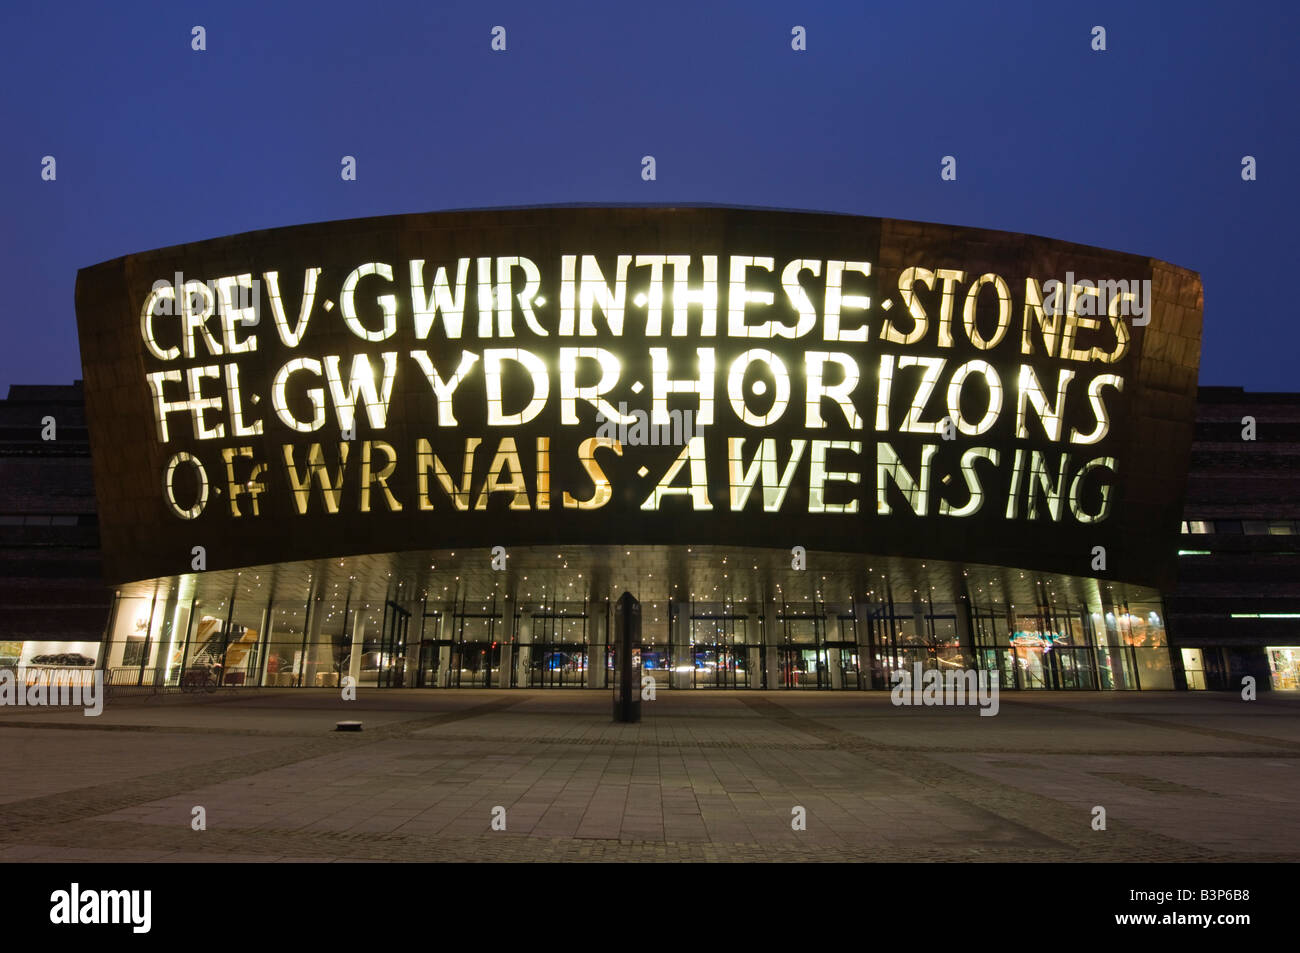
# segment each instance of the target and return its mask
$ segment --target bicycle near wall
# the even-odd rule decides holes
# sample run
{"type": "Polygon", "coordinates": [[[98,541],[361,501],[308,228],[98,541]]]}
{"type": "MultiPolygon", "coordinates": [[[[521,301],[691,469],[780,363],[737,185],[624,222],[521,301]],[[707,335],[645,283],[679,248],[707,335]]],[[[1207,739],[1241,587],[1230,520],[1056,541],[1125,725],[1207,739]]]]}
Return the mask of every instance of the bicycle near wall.
{"type": "Polygon", "coordinates": [[[181,691],[186,693],[205,692],[211,693],[216,692],[221,683],[222,666],[218,661],[205,662],[201,661],[183,672],[180,685],[181,691]]]}

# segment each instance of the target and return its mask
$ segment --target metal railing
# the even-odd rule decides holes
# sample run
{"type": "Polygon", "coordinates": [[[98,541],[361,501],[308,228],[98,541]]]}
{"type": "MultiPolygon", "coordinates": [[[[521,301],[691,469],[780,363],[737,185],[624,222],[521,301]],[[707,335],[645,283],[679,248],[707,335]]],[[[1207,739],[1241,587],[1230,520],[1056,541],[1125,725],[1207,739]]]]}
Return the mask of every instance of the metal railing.
{"type": "Polygon", "coordinates": [[[117,667],[107,670],[105,678],[105,689],[107,697],[149,697],[163,695],[195,693],[199,694],[212,693],[221,690],[232,692],[239,688],[245,687],[242,676],[237,680],[222,681],[217,670],[209,666],[192,666],[182,672],[174,673],[169,680],[159,681],[157,672],[147,669],[142,672],[139,666],[117,667]]]}

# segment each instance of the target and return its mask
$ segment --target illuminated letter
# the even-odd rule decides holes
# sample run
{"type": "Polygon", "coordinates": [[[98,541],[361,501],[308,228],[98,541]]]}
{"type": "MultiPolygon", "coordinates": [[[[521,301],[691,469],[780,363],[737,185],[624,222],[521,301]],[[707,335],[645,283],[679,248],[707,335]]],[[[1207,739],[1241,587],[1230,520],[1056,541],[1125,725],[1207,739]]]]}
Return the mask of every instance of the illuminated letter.
{"type": "Polygon", "coordinates": [[[666,258],[673,267],[673,322],[671,332],[673,336],[686,336],[689,332],[689,308],[698,304],[702,310],[700,337],[711,337],[716,335],[717,307],[717,256],[708,255],[702,256],[703,274],[703,286],[697,290],[689,289],[689,272],[690,256],[680,255],[666,258]]]}
{"type": "Polygon", "coordinates": [[[340,430],[351,431],[355,425],[357,399],[361,397],[371,429],[381,430],[386,426],[386,417],[395,378],[397,352],[383,352],[381,356],[384,370],[382,384],[377,388],[373,369],[366,354],[354,354],[348,383],[345,390],[341,377],[338,356],[325,356],[324,367],[340,430]]]}
{"type": "Polygon", "coordinates": [[[280,368],[273,381],[272,398],[273,407],[279,419],[288,427],[300,433],[314,432],[323,426],[325,418],[324,392],[322,388],[310,388],[305,392],[313,407],[313,418],[307,422],[301,421],[294,417],[288,407],[286,392],[289,377],[301,369],[320,377],[322,370],[320,362],[311,358],[301,358],[290,361],[280,368]]]}
{"type": "Polygon", "coordinates": [[[825,484],[829,481],[845,481],[859,485],[862,473],[856,471],[844,472],[826,470],[826,455],[829,450],[848,450],[856,454],[861,454],[862,446],[861,441],[850,441],[838,440],[831,441],[813,440],[810,469],[810,482],[808,502],[808,513],[857,513],[859,509],[859,501],[856,497],[846,504],[833,504],[825,502],[825,484]]]}
{"type": "Polygon", "coordinates": [[[1115,471],[1115,459],[1111,457],[1103,457],[1090,460],[1079,470],[1071,484],[1070,491],[1070,500],[1071,512],[1080,523],[1090,524],[1100,522],[1106,519],[1109,513],[1111,484],[1108,482],[1101,484],[1101,506],[1096,514],[1088,514],[1082,510],[1080,492],[1084,478],[1094,468],[1104,468],[1110,470],[1113,475],[1115,471]]]}
{"type": "Polygon", "coordinates": [[[928,330],[928,317],[922,304],[916,297],[914,286],[919,281],[928,289],[933,290],[935,273],[927,269],[916,267],[909,267],[900,273],[898,284],[900,296],[914,323],[912,331],[906,334],[899,332],[887,315],[883,322],[880,334],[881,341],[902,345],[909,345],[921,340],[928,330]]]}
{"type": "Polygon", "coordinates": [[[237,479],[234,470],[234,457],[253,459],[254,453],[252,446],[234,447],[223,448],[222,453],[225,463],[228,482],[228,496],[231,515],[237,518],[242,516],[238,503],[238,496],[249,495],[251,499],[253,515],[260,515],[259,496],[267,488],[257,480],[267,468],[265,463],[255,463],[246,479],[237,479]]]}
{"type": "Polygon", "coordinates": [[[717,281],[717,256],[703,256],[704,288],[692,292],[689,287],[690,255],[638,255],[635,261],[636,267],[650,267],[651,271],[648,296],[645,303],[647,307],[646,337],[662,336],[663,276],[665,263],[673,266],[673,319],[671,332],[673,336],[687,336],[689,327],[689,308],[694,305],[702,306],[701,336],[712,336],[716,335],[717,281]]]}
{"type": "Polygon", "coordinates": [[[312,480],[319,483],[322,497],[328,513],[335,514],[339,511],[339,501],[342,493],[344,472],[348,455],[349,445],[345,442],[339,442],[339,462],[333,481],[326,470],[320,443],[313,443],[309,449],[307,466],[300,478],[294,463],[294,446],[286,444],[282,447],[287,474],[294,494],[295,502],[299,515],[305,515],[308,509],[312,480]]]}
{"type": "Polygon", "coordinates": [[[518,426],[529,422],[541,412],[549,395],[549,378],[546,367],[542,360],[527,350],[519,349],[487,349],[484,353],[484,368],[488,407],[488,426],[518,426]],[[524,365],[530,375],[533,393],[530,403],[519,413],[507,415],[503,413],[501,376],[502,364],[506,359],[524,365]]]}
{"type": "Polygon", "coordinates": [[[154,400],[155,420],[160,444],[169,441],[169,432],[167,422],[167,414],[187,410],[189,406],[188,400],[176,401],[167,401],[163,394],[163,385],[167,382],[180,383],[183,379],[180,369],[162,372],[153,372],[145,375],[154,400]]]}
{"type": "Polygon", "coordinates": [[[938,444],[926,444],[922,446],[919,478],[914,479],[892,446],[886,441],[877,444],[876,484],[877,488],[877,512],[886,516],[893,512],[887,500],[887,481],[892,481],[903,494],[911,510],[918,516],[925,516],[927,512],[928,491],[932,459],[938,449],[938,444]]]}
{"type": "Polygon", "coordinates": [[[547,336],[547,332],[539,324],[533,310],[533,301],[540,287],[540,272],[535,263],[525,257],[499,257],[496,262],[497,274],[497,287],[496,294],[498,337],[513,337],[512,322],[512,286],[510,274],[512,268],[518,267],[524,272],[525,282],[523,290],[515,296],[526,324],[531,332],[538,336],[547,336]]]}
{"type": "Polygon", "coordinates": [[[875,427],[876,431],[885,431],[889,429],[889,408],[895,364],[894,355],[882,355],[878,373],[878,395],[875,427]]]}
{"type": "Polygon", "coordinates": [[[492,259],[487,257],[478,257],[476,261],[478,317],[478,338],[485,340],[490,339],[492,335],[492,317],[494,308],[493,291],[491,281],[491,271],[492,259]]]}
{"type": "Polygon", "coordinates": [[[224,438],[225,432],[224,424],[220,423],[209,429],[204,421],[207,410],[221,410],[224,400],[219,396],[205,398],[201,396],[203,379],[221,379],[221,369],[219,365],[191,366],[186,372],[189,394],[188,405],[192,415],[195,437],[199,440],[224,438]]]}
{"type": "Polygon", "coordinates": [[[1050,481],[1043,454],[1035,450],[1030,454],[1027,519],[1032,520],[1038,519],[1038,494],[1034,490],[1041,489],[1046,497],[1051,520],[1055,522],[1060,520],[1064,500],[1065,478],[1069,461],[1069,453],[1061,453],[1058,471],[1054,482],[1050,481]]]}
{"type": "Polygon", "coordinates": [[[943,282],[941,298],[937,343],[941,347],[953,347],[953,340],[950,331],[954,296],[954,283],[965,280],[965,272],[960,270],[938,269],[935,274],[943,282]]]}
{"type": "Polygon", "coordinates": [[[806,428],[823,428],[828,425],[821,415],[820,406],[823,399],[830,398],[840,407],[850,427],[856,429],[862,428],[862,421],[853,404],[851,395],[859,380],[858,364],[850,355],[840,352],[810,351],[805,353],[807,387],[806,404],[806,428]],[[843,381],[834,385],[823,384],[824,366],[829,361],[838,364],[844,371],[843,381]]]}
{"type": "Polygon", "coordinates": [[[397,304],[395,296],[391,294],[380,295],[376,299],[382,310],[384,318],[383,327],[378,331],[370,332],[359,321],[356,310],[355,291],[361,278],[370,275],[376,275],[390,282],[394,279],[391,266],[384,263],[366,263],[353,270],[344,280],[340,297],[340,310],[345,323],[354,334],[361,339],[370,342],[378,342],[386,340],[396,331],[396,312],[397,304]]]}
{"type": "Polygon", "coordinates": [[[593,495],[588,500],[582,501],[575,499],[566,490],[562,495],[562,504],[564,508],[586,510],[598,509],[606,504],[612,496],[612,488],[608,479],[595,458],[595,450],[604,446],[611,449],[619,456],[623,456],[623,447],[618,441],[599,437],[591,437],[582,441],[579,447],[579,459],[594,485],[593,495]]]}
{"type": "Polygon", "coordinates": [[[487,477],[475,505],[475,510],[486,510],[489,494],[496,492],[510,492],[514,495],[508,507],[512,510],[529,510],[530,506],[521,463],[514,437],[504,437],[500,442],[498,450],[489,467],[487,477]],[[510,478],[507,482],[501,479],[504,470],[509,470],[510,478]]]}
{"type": "Polygon", "coordinates": [[[1089,434],[1083,434],[1072,428],[1071,443],[1085,445],[1094,444],[1105,438],[1109,429],[1109,415],[1101,396],[1102,388],[1109,384],[1121,392],[1123,388],[1123,378],[1112,374],[1101,374],[1090,381],[1087,390],[1087,395],[1096,420],[1096,426],[1089,434]]]}
{"type": "Polygon", "coordinates": [[[1074,370],[1060,370],[1058,374],[1058,387],[1055,407],[1049,407],[1035,370],[1030,365],[1020,365],[1017,401],[1017,419],[1016,434],[1018,439],[1026,439],[1029,435],[1027,424],[1026,403],[1032,405],[1040,420],[1049,439],[1054,443],[1060,439],[1067,387],[1074,376],[1074,370]]]}
{"type": "Polygon", "coordinates": [[[410,269],[415,338],[422,341],[426,339],[436,319],[438,311],[442,313],[447,339],[459,339],[462,334],[466,288],[470,258],[459,258],[457,263],[456,292],[454,298],[450,289],[445,265],[438,267],[435,273],[432,289],[426,298],[423,274],[424,260],[410,260],[410,269]]]}
{"type": "Polygon", "coordinates": [[[969,494],[967,503],[960,507],[953,508],[945,499],[940,499],[938,510],[940,515],[956,517],[965,517],[979,512],[984,501],[982,487],[974,463],[978,459],[987,459],[996,467],[999,462],[1000,455],[998,450],[991,448],[975,447],[964,450],[960,463],[962,476],[969,494]]]}
{"type": "MultiPolygon", "coordinates": [[[[1033,354],[1032,329],[1036,322],[1041,329],[1043,342],[1047,356],[1051,357],[1055,356],[1062,309],[1051,307],[1044,308],[1042,289],[1036,279],[1027,277],[1022,332],[1022,354],[1028,355],[1033,354]]],[[[1055,296],[1059,298],[1059,289],[1055,296]]]]}
{"type": "Polygon", "coordinates": [[[266,272],[264,276],[270,305],[278,336],[286,348],[297,347],[306,331],[312,311],[318,278],[322,269],[317,267],[306,269],[304,276],[304,288],[298,322],[292,331],[288,328],[286,316],[278,282],[278,272],[266,272]]]}
{"type": "MultiPolygon", "coordinates": [[[[1108,317],[1116,336],[1116,342],[1114,350],[1105,353],[1099,346],[1091,349],[1091,359],[1104,363],[1114,363],[1124,356],[1130,343],[1130,333],[1126,322],[1120,317],[1121,304],[1125,313],[1129,311],[1129,303],[1138,301],[1139,295],[1125,291],[1111,297],[1108,306],[1108,317]]],[[[1134,324],[1140,326],[1150,322],[1150,316],[1144,321],[1135,320],[1134,324]]],[[[1149,310],[1151,306],[1149,287],[1145,306],[1149,310]]],[[[1150,281],[1144,283],[1149,286],[1150,281]]]]}
{"type": "Polygon", "coordinates": [[[606,420],[621,423],[630,423],[632,418],[622,414],[600,396],[617,385],[621,370],[620,362],[615,354],[600,348],[561,348],[559,356],[561,425],[566,426],[577,426],[579,421],[576,411],[576,401],[580,399],[590,403],[606,420]],[[600,368],[600,379],[596,385],[580,387],[576,385],[577,362],[581,359],[595,360],[600,368]]]}
{"type": "Polygon", "coordinates": [[[961,433],[972,436],[984,433],[996,423],[1002,409],[1003,395],[1000,378],[996,370],[987,362],[976,359],[961,365],[953,373],[947,393],[947,405],[950,416],[961,433]],[[966,421],[960,410],[962,388],[965,380],[971,373],[979,373],[984,377],[989,395],[988,406],[982,419],[976,425],[966,421]]]}
{"type": "Polygon", "coordinates": [[[202,513],[208,499],[209,485],[205,468],[194,456],[187,452],[182,451],[173,455],[167,464],[164,475],[164,488],[167,501],[174,514],[183,519],[195,519],[202,513]],[[196,502],[188,509],[182,509],[175,498],[173,484],[175,471],[181,463],[189,463],[194,469],[198,490],[196,502]]]}
{"type": "Polygon", "coordinates": [[[901,432],[937,434],[942,432],[944,424],[942,419],[930,422],[922,422],[921,416],[930,400],[939,377],[946,363],[946,359],[904,355],[897,360],[899,369],[914,366],[924,366],[926,370],[916,392],[907,416],[901,428],[901,432]]]}
{"type": "MultiPolygon", "coordinates": [[[[727,392],[732,410],[741,421],[752,427],[765,427],[779,420],[788,405],[791,390],[786,366],[777,355],[767,349],[752,349],[744,352],[733,361],[728,373],[727,392]],[[761,361],[767,364],[775,382],[775,392],[770,409],[763,415],[751,413],[747,407],[743,385],[746,371],[753,361],[761,361]]],[[[763,395],[766,383],[760,380],[755,382],[753,392],[758,395],[763,395]]]]}
{"type": "Polygon", "coordinates": [[[560,321],[557,335],[571,337],[574,336],[576,297],[576,255],[562,255],[561,260],[560,321]]]}
{"type": "Polygon", "coordinates": [[[550,437],[537,437],[537,443],[536,456],[538,473],[537,484],[536,509],[541,510],[549,509],[551,504],[550,483],[550,437]]]}
{"type": "MultiPolygon", "coordinates": [[[[593,307],[599,306],[613,335],[621,337],[625,308],[627,270],[633,260],[631,255],[621,255],[617,257],[614,291],[608,287],[595,256],[585,254],[582,258],[581,277],[577,295],[580,307],[579,332],[580,336],[596,336],[596,331],[593,318],[593,307]]],[[[573,307],[572,256],[563,256],[562,267],[561,317],[559,335],[573,336],[573,307]]]]}
{"type": "Polygon", "coordinates": [[[696,436],[691,438],[652,492],[641,505],[641,510],[659,510],[662,498],[669,496],[690,496],[693,510],[700,511],[712,510],[708,495],[705,438],[696,436]],[[689,464],[690,487],[675,487],[671,484],[688,460],[689,464]]]}
{"type": "Polygon", "coordinates": [[[980,276],[972,285],[966,295],[963,311],[963,318],[966,332],[969,339],[974,346],[982,350],[990,350],[999,344],[1009,328],[1011,301],[1009,289],[1005,281],[998,274],[987,273],[980,276]],[[980,289],[987,283],[993,284],[998,297],[998,323],[992,338],[988,339],[983,338],[978,329],[976,318],[976,306],[980,289]]]}
{"type": "Polygon", "coordinates": [[[871,305],[871,298],[861,295],[846,295],[842,293],[842,275],[844,271],[854,271],[868,277],[871,273],[870,262],[843,261],[829,260],[827,264],[824,317],[824,339],[829,342],[858,343],[868,341],[868,327],[865,323],[857,329],[840,331],[840,318],[843,309],[867,310],[871,305]]]}
{"type": "Polygon", "coordinates": [[[439,426],[458,426],[453,410],[452,398],[455,391],[478,359],[477,355],[463,350],[457,369],[451,377],[444,381],[435,369],[427,350],[413,350],[410,355],[419,364],[434,392],[437,401],[439,426]]]}
{"type": "Polygon", "coordinates": [[[1017,517],[1018,513],[1019,494],[1024,472],[1024,448],[1018,448],[1015,452],[1007,500],[1007,505],[1005,515],[1007,519],[1013,519],[1017,517]]]}
{"type": "MultiPolygon", "coordinates": [[[[175,289],[167,282],[159,282],[154,287],[146,299],[140,314],[141,335],[146,347],[152,355],[160,360],[173,360],[179,356],[180,348],[176,346],[164,350],[159,347],[154,336],[151,320],[160,301],[169,299],[174,303],[176,295],[175,289]]],[[[174,305],[166,313],[174,313],[174,305]]]]}
{"type": "Polygon", "coordinates": [[[772,329],[776,322],[770,321],[751,327],[745,325],[745,308],[747,304],[771,305],[775,300],[772,292],[747,290],[745,283],[746,269],[750,267],[760,268],[771,272],[774,268],[774,260],[769,257],[760,258],[741,256],[732,256],[730,262],[730,286],[728,296],[729,307],[728,318],[728,336],[734,338],[754,337],[767,338],[774,336],[772,329]]]}
{"type": "Polygon", "coordinates": [[[237,341],[235,337],[236,328],[256,326],[258,322],[258,303],[251,273],[234,276],[224,277],[217,280],[217,286],[221,307],[224,346],[227,354],[256,352],[258,343],[256,335],[252,334],[243,341],[237,341]]]}
{"type": "Polygon", "coordinates": [[[1088,361],[1092,354],[1092,349],[1077,349],[1073,346],[1078,329],[1095,330],[1100,327],[1100,320],[1086,316],[1095,313],[1090,301],[1098,294],[1098,290],[1090,281],[1070,282],[1068,303],[1063,327],[1060,356],[1062,360],[1088,361]],[[1079,311],[1081,298],[1089,305],[1085,310],[1079,311]]]}
{"type": "Polygon", "coordinates": [[[728,438],[728,447],[730,482],[730,507],[732,511],[742,511],[760,474],[763,485],[763,509],[767,512],[779,512],[807,442],[799,439],[791,439],[791,456],[779,478],[777,474],[778,461],[775,441],[768,437],[760,442],[758,451],[748,467],[744,468],[743,454],[744,438],[728,438]]]}
{"type": "Polygon", "coordinates": [[[206,322],[215,312],[215,297],[209,285],[199,281],[189,281],[184,284],[181,307],[184,329],[184,348],[185,358],[195,358],[194,331],[200,332],[208,351],[214,356],[222,356],[223,352],[220,342],[209,331],[206,322]],[[201,302],[200,308],[195,309],[196,300],[201,302]]]}
{"type": "Polygon", "coordinates": [[[782,285],[791,305],[799,313],[799,318],[794,328],[790,328],[783,324],[774,322],[772,328],[776,336],[791,338],[798,338],[807,334],[815,327],[817,316],[815,308],[799,281],[799,273],[806,270],[819,277],[821,271],[821,260],[792,260],[784,268],[782,274],[782,285]]]}
{"type": "Polygon", "coordinates": [[[417,444],[417,460],[418,488],[421,510],[434,510],[432,502],[429,498],[428,469],[433,469],[440,484],[458,510],[467,511],[470,505],[469,498],[476,447],[481,443],[481,438],[466,438],[466,443],[463,461],[462,485],[458,489],[453,482],[449,473],[440,460],[432,451],[430,442],[422,437],[417,444]]]}
{"type": "Polygon", "coordinates": [[[698,357],[699,377],[694,380],[669,379],[668,352],[666,348],[649,348],[652,361],[652,422],[656,427],[672,423],[667,410],[667,396],[671,393],[688,393],[697,394],[699,399],[696,422],[700,427],[713,424],[713,408],[715,385],[715,348],[696,348],[698,357]]]}
{"type": "Polygon", "coordinates": [[[227,398],[227,405],[232,424],[231,433],[233,437],[255,436],[263,434],[263,421],[259,419],[250,426],[244,423],[243,416],[242,399],[239,388],[238,364],[230,363],[225,366],[225,371],[227,398]]]}
{"type": "Polygon", "coordinates": [[[370,498],[372,484],[378,484],[386,500],[389,512],[398,512],[402,511],[402,504],[395,498],[388,485],[387,481],[396,467],[396,452],[388,442],[377,440],[373,441],[367,440],[362,443],[362,462],[360,512],[370,512],[370,498]],[[372,448],[383,453],[385,460],[384,466],[377,472],[372,472],[372,464],[371,460],[372,448]]]}

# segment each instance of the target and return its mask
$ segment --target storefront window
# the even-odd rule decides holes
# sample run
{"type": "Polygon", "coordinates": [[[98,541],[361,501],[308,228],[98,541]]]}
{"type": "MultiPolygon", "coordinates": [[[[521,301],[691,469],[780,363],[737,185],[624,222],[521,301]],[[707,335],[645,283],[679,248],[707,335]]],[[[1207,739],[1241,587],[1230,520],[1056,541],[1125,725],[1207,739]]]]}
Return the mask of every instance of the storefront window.
{"type": "Polygon", "coordinates": [[[1014,661],[1021,688],[1038,689],[1049,687],[1044,662],[1044,652],[1055,642],[1056,634],[1045,631],[1037,615],[1017,614],[1014,618],[1014,628],[1010,635],[1014,661]]]}
{"type": "Polygon", "coordinates": [[[933,627],[932,644],[932,657],[940,670],[957,670],[967,668],[966,660],[961,648],[956,629],[956,620],[954,616],[932,616],[927,619],[933,627]]]}
{"type": "Polygon", "coordinates": [[[220,683],[226,686],[235,687],[253,684],[258,670],[265,605],[264,597],[241,595],[236,601],[224,642],[224,652],[218,659],[221,665],[220,683]]]}
{"type": "Polygon", "coordinates": [[[123,596],[118,599],[113,629],[106,652],[106,677],[110,684],[129,685],[144,684],[143,679],[150,677],[146,670],[153,660],[162,623],[162,600],[157,601],[151,596],[123,596]]]}
{"type": "Polygon", "coordinates": [[[205,684],[219,676],[223,652],[226,606],[223,601],[214,606],[207,607],[200,605],[196,610],[196,619],[191,631],[188,653],[182,651],[183,667],[180,673],[181,684],[186,686],[205,684]]]}
{"type": "Polygon", "coordinates": [[[343,677],[351,673],[352,653],[356,645],[353,639],[353,629],[357,619],[346,596],[335,601],[318,601],[314,610],[322,613],[316,638],[309,639],[305,664],[297,683],[305,687],[332,688],[341,686],[343,677]]]}
{"type": "Polygon", "coordinates": [[[336,654],[339,658],[339,678],[355,670],[358,685],[372,687],[378,685],[382,679],[395,678],[400,670],[404,679],[404,652],[385,638],[383,606],[361,604],[350,606],[349,631],[337,641],[336,654]],[[361,655],[355,664],[351,656],[352,650],[359,648],[361,655]]]}
{"type": "Polygon", "coordinates": [[[300,670],[303,652],[303,636],[307,613],[305,599],[281,601],[277,599],[270,614],[264,659],[260,666],[262,673],[262,684],[271,687],[288,687],[295,684],[300,670]]]}
{"type": "Polygon", "coordinates": [[[1271,646],[1266,649],[1269,662],[1272,689],[1282,691],[1293,691],[1300,690],[1300,647],[1294,646],[1275,647],[1271,646]]]}
{"type": "Polygon", "coordinates": [[[1124,611],[1116,613],[1116,623],[1124,644],[1140,648],[1164,648],[1167,644],[1163,619],[1157,607],[1145,604],[1139,605],[1135,604],[1124,611]]]}

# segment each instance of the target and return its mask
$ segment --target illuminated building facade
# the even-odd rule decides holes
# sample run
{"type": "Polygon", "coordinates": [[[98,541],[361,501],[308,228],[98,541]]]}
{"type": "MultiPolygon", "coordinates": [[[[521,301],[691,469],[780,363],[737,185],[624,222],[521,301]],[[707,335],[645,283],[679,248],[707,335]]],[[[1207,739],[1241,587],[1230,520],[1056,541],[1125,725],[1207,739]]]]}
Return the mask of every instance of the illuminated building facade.
{"type": "Polygon", "coordinates": [[[1300,394],[1248,392],[1239,387],[1201,387],[1198,393],[1197,423],[1179,551],[1178,586],[1166,599],[1174,661],[1189,689],[1240,690],[1247,676],[1261,689],[1300,691],[1300,394]]]}
{"type": "Polygon", "coordinates": [[[1195,407],[1202,301],[1198,277],[1161,261],[1030,236],[862,217],[731,208],[558,207],[399,216],[269,230],[131,255],[82,270],[76,298],[105,571],[118,592],[100,662],[118,683],[179,684],[194,671],[216,671],[226,684],[336,688],[347,676],[376,687],[605,687],[612,602],[626,589],[643,601],[642,666],[666,687],[884,689],[899,667],[996,668],[1005,688],[1173,688],[1160,595],[1171,587],[1195,407]]]}

